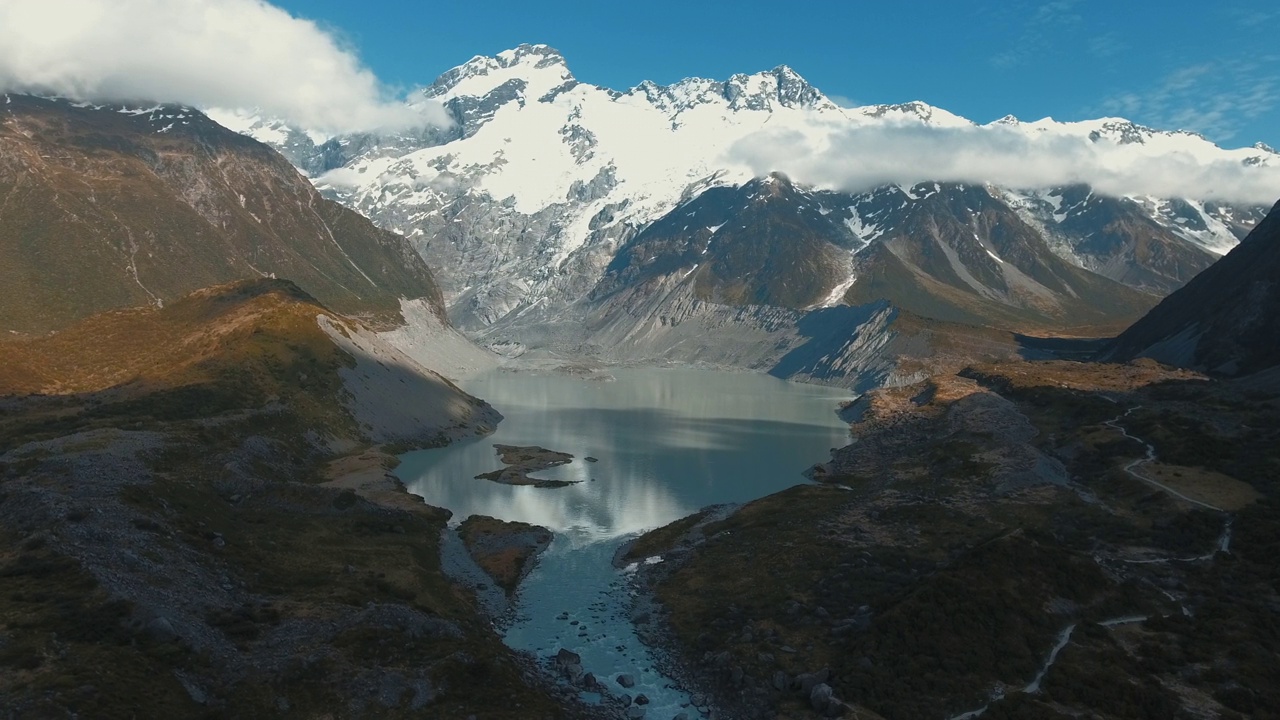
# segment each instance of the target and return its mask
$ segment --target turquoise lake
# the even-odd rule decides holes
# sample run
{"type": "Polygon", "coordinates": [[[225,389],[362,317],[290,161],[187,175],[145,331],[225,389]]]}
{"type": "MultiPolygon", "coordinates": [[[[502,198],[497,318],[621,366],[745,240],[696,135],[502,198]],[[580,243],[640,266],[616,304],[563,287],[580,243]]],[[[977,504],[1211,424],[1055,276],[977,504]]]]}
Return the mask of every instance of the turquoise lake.
{"type": "Polygon", "coordinates": [[[848,428],[835,414],[840,402],[853,398],[848,390],[786,382],[761,374],[689,369],[610,369],[611,380],[587,379],[563,374],[499,370],[458,383],[468,392],[493,404],[505,417],[494,434],[441,449],[407,453],[396,472],[410,490],[431,504],[452,510],[455,522],[475,514],[539,524],[553,530],[557,536],[521,587],[514,617],[505,630],[508,645],[546,657],[564,646],[582,655],[585,670],[608,682],[613,692],[643,693],[651,700],[646,718],[665,720],[682,711],[697,718],[686,697],[653,667],[649,649],[639,642],[626,613],[629,599],[625,573],[610,565],[618,545],[643,531],[659,527],[711,504],[745,502],[805,482],[802,471],[828,458],[830,449],[848,443],[848,428]],[[581,481],[562,488],[516,487],[473,478],[476,474],[502,468],[493,444],[536,445],[574,455],[573,463],[534,474],[538,478],[581,481]],[[635,675],[637,687],[625,691],[612,682],[619,672],[635,675]]]}

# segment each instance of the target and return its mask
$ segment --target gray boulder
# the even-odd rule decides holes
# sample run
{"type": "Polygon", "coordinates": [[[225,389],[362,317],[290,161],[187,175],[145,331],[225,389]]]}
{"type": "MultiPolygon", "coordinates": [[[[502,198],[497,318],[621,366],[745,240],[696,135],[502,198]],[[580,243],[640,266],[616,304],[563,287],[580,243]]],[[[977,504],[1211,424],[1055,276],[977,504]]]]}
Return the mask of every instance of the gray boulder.
{"type": "Polygon", "coordinates": [[[848,708],[844,703],[834,696],[832,688],[824,683],[814,687],[809,698],[811,706],[817,713],[824,717],[833,718],[842,717],[848,708]]]}
{"type": "Polygon", "coordinates": [[[566,649],[561,648],[554,657],[554,660],[557,665],[564,667],[575,664],[580,665],[582,661],[580,655],[566,649]]]}
{"type": "Polygon", "coordinates": [[[799,691],[802,695],[806,697],[810,695],[814,687],[829,680],[831,674],[829,669],[825,668],[815,673],[803,673],[797,676],[792,682],[792,688],[799,691]]]}
{"type": "Polygon", "coordinates": [[[825,713],[829,703],[833,696],[833,691],[831,687],[824,683],[820,683],[812,688],[809,694],[809,700],[812,708],[818,712],[825,713]]]}
{"type": "Polygon", "coordinates": [[[166,618],[162,616],[157,616],[150,620],[146,626],[146,632],[155,640],[162,643],[172,641],[177,639],[177,634],[171,622],[166,618]]]}
{"type": "Polygon", "coordinates": [[[787,689],[790,683],[787,673],[781,670],[777,670],[773,675],[772,684],[775,689],[779,691],[783,691],[787,689]]]}

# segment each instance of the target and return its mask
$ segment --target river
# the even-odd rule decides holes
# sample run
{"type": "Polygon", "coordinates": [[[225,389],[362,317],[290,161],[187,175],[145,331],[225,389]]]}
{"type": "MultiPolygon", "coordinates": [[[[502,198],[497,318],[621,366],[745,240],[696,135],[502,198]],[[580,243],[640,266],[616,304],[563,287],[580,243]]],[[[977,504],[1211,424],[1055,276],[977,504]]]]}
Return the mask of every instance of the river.
{"type": "Polygon", "coordinates": [[[637,684],[628,694],[644,693],[651,701],[647,718],[666,720],[682,710],[696,717],[685,696],[657,671],[627,617],[627,582],[609,561],[623,541],[714,504],[749,501],[805,481],[801,471],[827,458],[831,448],[847,444],[847,426],[835,416],[838,402],[852,398],[847,390],[785,382],[762,374],[686,369],[627,369],[611,369],[612,380],[585,379],[568,375],[500,370],[460,382],[463,389],[494,404],[506,417],[493,435],[444,448],[406,454],[397,472],[410,491],[454,512],[455,522],[476,514],[543,525],[557,536],[520,589],[514,619],[505,630],[508,645],[546,657],[564,646],[582,655],[584,668],[621,693],[614,680],[619,673],[633,674],[637,684]],[[581,482],[560,488],[515,487],[473,478],[477,474],[502,467],[493,448],[493,443],[539,446],[575,455],[573,463],[534,474],[540,478],[581,482]]]}

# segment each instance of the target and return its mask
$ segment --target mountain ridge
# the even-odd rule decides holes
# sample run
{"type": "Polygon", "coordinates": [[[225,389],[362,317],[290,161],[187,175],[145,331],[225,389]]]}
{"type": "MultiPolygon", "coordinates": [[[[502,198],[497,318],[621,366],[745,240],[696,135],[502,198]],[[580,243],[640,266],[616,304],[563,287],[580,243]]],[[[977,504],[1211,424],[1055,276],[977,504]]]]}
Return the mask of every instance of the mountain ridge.
{"type": "MultiPolygon", "coordinates": [[[[412,102],[442,102],[455,127],[431,132],[333,138],[317,146],[294,130],[288,142],[275,144],[311,176],[320,191],[408,238],[430,266],[438,269],[450,320],[479,341],[564,351],[601,345],[584,327],[621,327],[632,316],[620,298],[642,302],[634,317],[665,313],[674,317],[705,302],[739,308],[774,306],[803,311],[843,302],[909,302],[923,291],[930,301],[909,308],[941,321],[958,321],[1028,332],[1117,331],[1237,243],[1265,212],[1265,208],[1192,198],[1108,195],[1081,183],[1026,189],[979,183],[883,183],[859,193],[791,181],[803,190],[789,213],[828,216],[806,224],[828,239],[810,244],[811,256],[789,251],[773,260],[794,265],[789,291],[778,294],[780,276],[755,260],[733,270],[728,255],[691,270],[704,246],[717,249],[736,225],[730,219],[688,228],[677,218],[687,204],[710,192],[705,204],[767,178],[734,154],[766,130],[821,144],[837,129],[923,129],[970,134],[991,126],[1018,142],[1034,143],[1047,136],[1130,164],[1178,155],[1192,161],[1268,167],[1280,160],[1262,148],[1225,150],[1194,134],[1153,130],[1116,117],[1073,123],[1005,119],[983,126],[921,102],[842,109],[786,65],[760,73],[735,75],[725,81],[691,78],[664,86],[648,81],[622,92],[577,81],[563,56],[547,46],[526,45],[489,57],[479,56],[442,75],[412,102]],[[970,196],[1003,220],[977,223],[953,208],[911,220],[942,186],[987,188],[970,196]],[[859,292],[858,267],[872,267],[890,242],[912,258],[881,291],[859,292]],[[902,249],[907,226],[970,225],[979,237],[972,241],[952,232],[948,247],[902,249]],[[686,258],[640,269],[649,259],[635,257],[635,242],[651,242],[658,228],[665,228],[667,249],[682,247],[686,258]],[[678,273],[662,279],[668,310],[651,307],[652,294],[618,293],[626,282],[649,282],[667,272],[691,273],[692,297],[678,273]],[[1015,235],[1030,246],[1000,250],[987,233],[998,227],[1024,227],[1015,235]],[[800,288],[799,268],[810,268],[812,287],[800,288]],[[1004,255],[1028,261],[1003,265],[1004,255]]],[[[738,259],[783,248],[796,225],[780,224],[736,239],[738,259]]],[[[224,120],[248,133],[273,133],[271,121],[234,113],[224,120]]],[[[671,361],[705,356],[703,350],[671,348],[671,361]]]]}

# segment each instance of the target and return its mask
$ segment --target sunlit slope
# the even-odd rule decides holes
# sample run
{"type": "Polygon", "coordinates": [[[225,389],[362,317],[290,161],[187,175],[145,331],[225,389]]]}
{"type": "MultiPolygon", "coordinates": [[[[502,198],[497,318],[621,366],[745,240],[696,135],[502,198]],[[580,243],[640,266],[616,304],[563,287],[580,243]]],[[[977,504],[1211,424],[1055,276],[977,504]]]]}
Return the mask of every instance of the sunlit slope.
{"type": "Polygon", "coordinates": [[[336,310],[385,323],[398,319],[399,298],[426,298],[439,308],[439,293],[427,267],[400,237],[376,228],[365,219],[321,197],[293,167],[269,147],[217,125],[195,110],[173,106],[138,109],[88,106],[21,95],[5,95],[0,120],[0,330],[38,333],[107,309],[144,305],[158,306],[204,286],[241,279],[280,277],[289,279],[336,310]]]}

